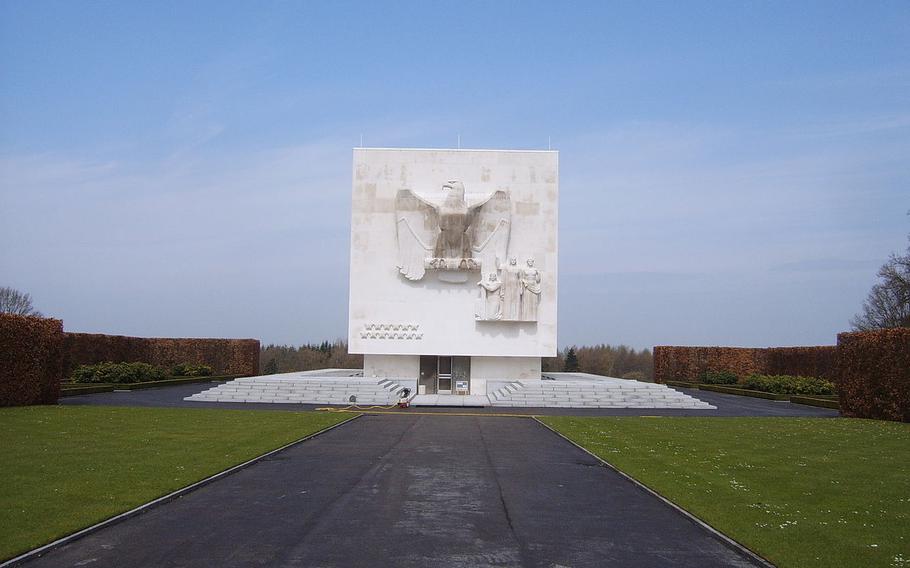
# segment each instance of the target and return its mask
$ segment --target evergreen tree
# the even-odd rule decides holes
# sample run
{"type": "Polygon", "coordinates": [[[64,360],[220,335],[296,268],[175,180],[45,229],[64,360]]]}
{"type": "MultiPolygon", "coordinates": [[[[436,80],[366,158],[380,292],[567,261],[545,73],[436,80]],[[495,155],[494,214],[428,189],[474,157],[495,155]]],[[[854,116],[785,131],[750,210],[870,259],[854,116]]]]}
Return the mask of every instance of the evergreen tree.
{"type": "Polygon", "coordinates": [[[578,372],[578,360],[574,346],[568,349],[565,359],[565,363],[564,370],[567,372],[578,372]]]}

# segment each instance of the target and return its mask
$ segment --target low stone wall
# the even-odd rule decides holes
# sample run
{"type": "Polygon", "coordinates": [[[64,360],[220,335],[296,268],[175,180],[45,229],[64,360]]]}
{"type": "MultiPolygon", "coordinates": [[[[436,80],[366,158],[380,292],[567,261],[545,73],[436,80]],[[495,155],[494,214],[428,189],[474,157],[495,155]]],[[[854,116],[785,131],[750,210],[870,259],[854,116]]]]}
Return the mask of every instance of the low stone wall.
{"type": "Polygon", "coordinates": [[[59,396],[62,374],[62,349],[64,336],[62,322],[55,319],[0,314],[0,406],[14,406],[38,404],[55,404],[59,396]]]}
{"type": "Polygon", "coordinates": [[[836,346],[758,348],[657,346],[653,349],[655,382],[678,381],[697,382],[705,371],[730,371],[741,377],[753,374],[792,375],[811,376],[836,381],[836,346]]]}
{"type": "Polygon", "coordinates": [[[910,328],[896,328],[865,332],[842,333],[838,335],[837,364],[839,375],[838,387],[842,414],[846,416],[892,420],[910,422],[910,328]]]}
{"type": "Polygon", "coordinates": [[[144,362],[167,369],[181,363],[202,364],[211,366],[216,375],[258,375],[260,343],[254,339],[145,338],[97,334],[75,333],[65,333],[63,341],[63,362],[64,376],[68,379],[73,369],[82,364],[93,364],[106,361],[121,362],[144,362]]]}

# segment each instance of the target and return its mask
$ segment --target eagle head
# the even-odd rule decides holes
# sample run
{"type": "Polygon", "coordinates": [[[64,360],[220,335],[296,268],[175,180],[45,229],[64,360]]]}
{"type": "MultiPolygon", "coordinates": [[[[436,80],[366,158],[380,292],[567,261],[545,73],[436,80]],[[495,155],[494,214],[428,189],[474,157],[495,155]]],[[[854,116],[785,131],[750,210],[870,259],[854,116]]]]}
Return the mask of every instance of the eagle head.
{"type": "Polygon", "coordinates": [[[462,182],[458,180],[450,180],[442,185],[443,190],[449,190],[460,195],[464,196],[464,186],[462,182]]]}

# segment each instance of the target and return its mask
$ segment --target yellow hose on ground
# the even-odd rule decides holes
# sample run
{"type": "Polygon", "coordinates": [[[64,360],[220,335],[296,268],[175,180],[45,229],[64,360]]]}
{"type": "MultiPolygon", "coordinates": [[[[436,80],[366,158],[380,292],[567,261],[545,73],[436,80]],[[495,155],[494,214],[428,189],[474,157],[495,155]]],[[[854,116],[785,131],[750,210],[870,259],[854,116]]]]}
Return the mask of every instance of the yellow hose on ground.
{"type": "Polygon", "coordinates": [[[330,407],[320,407],[315,409],[315,411],[338,412],[357,412],[365,410],[370,410],[377,409],[386,410],[398,407],[398,403],[387,406],[366,406],[350,405],[342,408],[330,407]]]}

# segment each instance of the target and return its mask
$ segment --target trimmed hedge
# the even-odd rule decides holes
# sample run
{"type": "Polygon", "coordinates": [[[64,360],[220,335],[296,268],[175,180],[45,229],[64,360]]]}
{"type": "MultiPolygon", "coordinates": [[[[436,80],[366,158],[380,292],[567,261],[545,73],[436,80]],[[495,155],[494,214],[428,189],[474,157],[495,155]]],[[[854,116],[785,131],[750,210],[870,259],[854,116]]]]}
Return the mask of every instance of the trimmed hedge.
{"type": "Polygon", "coordinates": [[[817,377],[831,381],[837,381],[837,355],[835,346],[756,348],[721,347],[654,346],[654,382],[662,383],[669,381],[698,381],[709,371],[720,372],[727,371],[742,378],[753,374],[774,375],[793,375],[817,377]]]}
{"type": "Polygon", "coordinates": [[[707,370],[702,374],[701,381],[703,384],[726,385],[733,385],[737,383],[738,379],[737,375],[729,371],[724,370],[718,371],[707,370]]]}
{"type": "Polygon", "coordinates": [[[830,395],[836,392],[834,383],[813,377],[804,377],[785,375],[751,375],[743,380],[742,386],[747,389],[764,392],[792,395],[830,395]]]}
{"type": "Polygon", "coordinates": [[[55,404],[59,398],[60,384],[63,376],[62,365],[63,326],[60,320],[8,314],[0,314],[0,406],[15,406],[37,404],[55,404]]]}
{"type": "Polygon", "coordinates": [[[780,394],[761,391],[723,385],[701,385],[697,387],[701,390],[717,392],[727,394],[746,396],[771,400],[788,400],[789,396],[785,394],[780,394]]]}
{"type": "Polygon", "coordinates": [[[199,377],[167,378],[162,380],[146,382],[123,384],[86,385],[84,386],[72,383],[65,383],[61,390],[60,397],[67,397],[88,394],[92,394],[124,390],[128,391],[198,383],[220,382],[232,380],[243,375],[227,375],[225,376],[199,377]]]}
{"type": "Polygon", "coordinates": [[[78,365],[90,365],[107,361],[128,362],[143,362],[169,370],[178,365],[202,365],[211,367],[215,374],[259,375],[260,341],[252,339],[144,338],[97,334],[75,333],[65,333],[64,346],[64,368],[67,378],[78,365]]]}
{"type": "Polygon", "coordinates": [[[837,361],[836,346],[831,346],[779,347],[767,349],[767,359],[763,374],[772,375],[791,375],[809,377],[816,377],[837,383],[837,361]]]}
{"type": "Polygon", "coordinates": [[[682,381],[697,382],[708,371],[729,371],[738,376],[744,376],[765,371],[765,350],[756,348],[705,347],[657,346],[653,349],[654,373],[655,382],[662,383],[669,381],[682,381]]]}
{"type": "Polygon", "coordinates": [[[895,328],[866,332],[842,333],[838,335],[838,358],[840,407],[845,416],[910,422],[910,328],[895,328]]]}
{"type": "Polygon", "coordinates": [[[172,369],[172,375],[176,377],[198,377],[213,376],[213,370],[210,366],[206,365],[181,364],[176,366],[172,369]]]}
{"type": "Polygon", "coordinates": [[[89,384],[98,383],[112,383],[123,384],[156,381],[163,379],[166,375],[164,370],[143,362],[125,363],[104,362],[94,365],[81,365],[73,373],[72,382],[89,384]]]}
{"type": "Polygon", "coordinates": [[[795,396],[790,396],[790,402],[793,403],[826,408],[835,409],[839,409],[840,407],[838,401],[830,399],[813,397],[795,396]]]}

